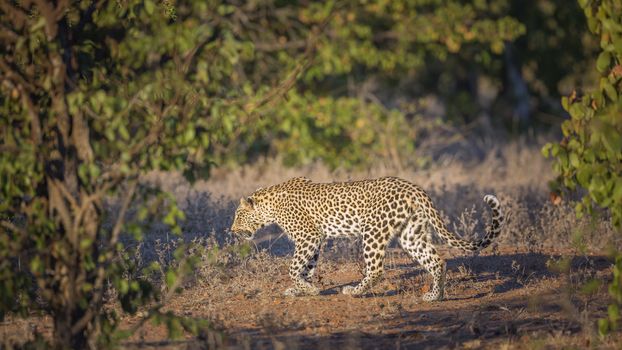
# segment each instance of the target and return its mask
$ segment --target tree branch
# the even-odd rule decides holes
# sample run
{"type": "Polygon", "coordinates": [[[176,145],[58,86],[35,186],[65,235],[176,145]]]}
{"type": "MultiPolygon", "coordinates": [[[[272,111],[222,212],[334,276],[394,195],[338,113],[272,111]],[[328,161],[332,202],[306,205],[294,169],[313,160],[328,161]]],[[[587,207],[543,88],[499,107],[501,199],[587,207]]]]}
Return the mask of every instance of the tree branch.
{"type": "Polygon", "coordinates": [[[63,196],[70,204],[73,211],[79,210],[78,209],[78,204],[73,196],[62,182],[54,180],[54,184],[56,185],[60,192],[63,196]]]}
{"type": "Polygon", "coordinates": [[[125,193],[119,214],[112,231],[109,245],[112,247],[116,244],[125,220],[125,215],[128,209],[135,192],[137,186],[138,180],[134,179],[129,182],[128,188],[125,193]]]}
{"type": "Polygon", "coordinates": [[[336,12],[334,7],[330,13],[320,24],[320,25],[312,29],[312,32],[306,42],[306,48],[304,53],[302,56],[302,62],[298,64],[294,70],[289,74],[287,78],[274,88],[265,96],[257,102],[247,104],[244,108],[246,111],[251,113],[255,110],[260,108],[267,104],[272,102],[277,98],[282,97],[285,93],[291,89],[297,80],[299,74],[306,70],[310,66],[314,59],[313,55],[315,52],[319,38],[336,12]]]}
{"type": "Polygon", "coordinates": [[[45,20],[46,26],[46,35],[48,40],[51,41],[55,38],[58,32],[58,23],[60,19],[64,16],[64,13],[68,5],[68,0],[60,0],[55,8],[53,4],[54,3],[43,0],[33,0],[45,20]]]}
{"type": "Polygon", "coordinates": [[[94,157],[92,148],[90,143],[89,128],[88,124],[84,119],[80,110],[72,115],[72,129],[71,134],[73,143],[76,149],[79,160],[88,163],[92,162],[94,157]]]}
{"type": "Polygon", "coordinates": [[[56,36],[57,32],[57,22],[55,19],[53,3],[42,0],[33,0],[39,10],[40,14],[44,17],[46,26],[46,34],[49,41],[50,41],[56,36]]]}
{"type": "Polygon", "coordinates": [[[5,78],[13,82],[13,84],[17,86],[21,86],[25,89],[30,93],[36,92],[37,90],[33,85],[29,83],[29,78],[24,76],[20,73],[19,73],[17,69],[13,68],[1,55],[0,58],[0,71],[5,71],[5,78]]]}
{"type": "Polygon", "coordinates": [[[28,13],[22,9],[16,6],[11,5],[11,2],[3,0],[4,1],[0,1],[0,9],[7,14],[6,18],[10,19],[13,25],[17,28],[21,29],[28,21],[28,13]]]}
{"type": "Polygon", "coordinates": [[[121,207],[116,221],[111,234],[110,239],[106,245],[105,252],[105,261],[100,263],[98,268],[93,290],[93,295],[91,301],[91,307],[89,307],[86,313],[73,325],[71,330],[72,334],[76,334],[83,330],[89,323],[94,316],[93,310],[97,310],[103,296],[103,284],[106,276],[105,269],[113,255],[111,251],[116,244],[125,220],[125,216],[135,192],[138,180],[136,179],[131,180],[123,198],[121,207]]]}
{"type": "Polygon", "coordinates": [[[48,177],[47,179],[49,195],[50,208],[58,213],[61,223],[65,230],[70,232],[66,232],[72,245],[77,248],[77,239],[76,232],[71,231],[73,226],[70,213],[68,209],[64,200],[63,189],[62,190],[63,185],[58,180],[48,177]]]}
{"type": "Polygon", "coordinates": [[[24,229],[17,226],[11,222],[6,220],[1,220],[0,223],[1,226],[10,231],[16,232],[17,233],[23,237],[27,236],[27,231],[24,229]]]}
{"type": "Polygon", "coordinates": [[[41,144],[42,140],[42,134],[38,111],[28,93],[24,89],[20,88],[20,93],[22,100],[22,102],[26,107],[27,112],[30,118],[31,132],[31,139],[35,146],[41,144]]]}
{"type": "Polygon", "coordinates": [[[289,49],[301,49],[307,47],[309,41],[300,39],[301,40],[295,40],[287,41],[283,43],[263,42],[259,42],[254,44],[255,50],[267,52],[271,52],[289,49]]]}
{"type": "Polygon", "coordinates": [[[66,8],[69,6],[69,0],[59,0],[56,7],[53,12],[55,20],[57,21],[64,17],[66,8]]]}
{"type": "Polygon", "coordinates": [[[9,28],[8,28],[2,24],[0,26],[0,39],[8,39],[4,41],[13,43],[17,41],[19,39],[19,35],[9,28]]]}

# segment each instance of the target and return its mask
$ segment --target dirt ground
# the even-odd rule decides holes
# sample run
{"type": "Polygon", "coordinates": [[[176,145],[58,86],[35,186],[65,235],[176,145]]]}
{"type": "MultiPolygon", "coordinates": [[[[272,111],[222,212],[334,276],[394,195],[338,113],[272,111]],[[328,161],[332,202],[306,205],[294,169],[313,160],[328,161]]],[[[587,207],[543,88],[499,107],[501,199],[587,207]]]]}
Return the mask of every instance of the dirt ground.
{"type": "MultiPolygon", "coordinates": [[[[145,325],[124,346],[128,348],[204,348],[215,343],[233,349],[323,349],[362,348],[366,349],[451,348],[511,348],[522,349],[547,348],[621,348],[617,335],[602,341],[594,332],[595,319],[606,316],[607,300],[606,289],[602,285],[595,294],[587,295],[580,292],[582,281],[590,277],[605,281],[611,274],[611,262],[604,256],[591,254],[578,256],[569,252],[523,252],[504,249],[471,257],[452,257],[455,251],[442,251],[448,263],[446,301],[430,303],[421,301],[420,296],[428,287],[429,278],[421,269],[410,262],[400,250],[394,249],[388,255],[385,278],[367,296],[356,298],[339,294],[341,287],[361,279],[360,266],[354,262],[320,262],[317,284],[322,290],[321,296],[286,298],[281,294],[288,284],[286,259],[270,258],[277,265],[274,271],[261,271],[262,266],[250,266],[250,270],[258,269],[255,280],[246,275],[224,278],[223,283],[192,287],[170,301],[168,309],[187,316],[210,319],[222,332],[222,336],[169,341],[163,328],[145,325]],[[271,277],[266,272],[278,272],[271,277]],[[565,270],[564,262],[570,263],[565,270]]],[[[138,318],[126,318],[128,327],[137,322],[138,318]]]]}
{"type": "MultiPolygon", "coordinates": [[[[215,329],[199,339],[188,335],[180,340],[170,340],[164,327],[146,323],[121,347],[128,349],[203,349],[208,348],[253,349],[434,349],[449,348],[484,349],[618,349],[622,348],[622,334],[618,332],[603,340],[596,334],[595,325],[597,318],[606,317],[608,299],[605,285],[611,275],[611,260],[602,254],[547,250],[538,252],[529,252],[503,247],[488,250],[476,256],[464,256],[454,250],[440,248],[447,263],[446,300],[432,303],[423,302],[420,297],[427,290],[430,280],[428,275],[396,247],[389,250],[385,264],[385,278],[367,295],[357,298],[339,294],[340,289],[361,279],[361,266],[355,259],[337,260],[328,252],[321,257],[315,282],[323,290],[319,296],[294,298],[281,295],[290,282],[287,276],[288,257],[278,257],[264,252],[235,268],[211,271],[213,279],[197,281],[167,302],[166,310],[185,316],[209,320],[215,329]],[[582,293],[582,288],[589,279],[601,280],[601,286],[591,294],[582,293]]],[[[32,318],[25,320],[9,320],[0,325],[0,338],[17,340],[34,330],[49,336],[51,329],[50,318],[32,318]]],[[[131,328],[141,320],[139,315],[123,318],[122,328],[131,328]]]]}
{"type": "MultiPolygon", "coordinates": [[[[432,303],[422,302],[420,297],[428,288],[429,276],[397,248],[390,249],[385,263],[385,278],[367,295],[357,298],[339,294],[340,289],[361,279],[361,266],[356,259],[337,259],[328,252],[321,257],[315,282],[323,290],[319,296],[294,298],[281,295],[290,282],[287,275],[288,256],[279,257],[266,252],[256,254],[247,261],[234,267],[208,271],[212,277],[197,281],[167,302],[166,310],[185,316],[209,320],[215,330],[198,339],[187,334],[182,340],[170,340],[164,328],[146,323],[128,340],[122,343],[122,349],[193,349],[216,348],[243,349],[430,349],[448,348],[521,349],[553,349],[570,348],[621,349],[622,335],[618,332],[603,340],[596,333],[595,326],[597,318],[606,317],[608,299],[605,285],[611,275],[611,261],[602,254],[547,250],[538,252],[529,252],[504,247],[490,249],[476,256],[465,256],[455,250],[440,249],[448,265],[446,300],[432,303]],[[602,282],[595,292],[588,294],[581,292],[585,282],[592,278],[602,282]]],[[[0,324],[0,337],[18,339],[34,329],[49,336],[51,329],[50,318],[33,318],[0,324]]],[[[122,319],[122,328],[131,328],[141,320],[139,315],[122,319]]]]}

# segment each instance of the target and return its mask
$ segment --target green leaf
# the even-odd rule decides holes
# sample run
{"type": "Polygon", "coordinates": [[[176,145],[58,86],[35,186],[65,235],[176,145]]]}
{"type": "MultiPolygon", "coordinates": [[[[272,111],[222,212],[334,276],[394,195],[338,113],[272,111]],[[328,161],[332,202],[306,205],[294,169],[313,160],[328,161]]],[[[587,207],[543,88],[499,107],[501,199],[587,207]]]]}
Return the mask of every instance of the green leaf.
{"type": "Polygon", "coordinates": [[[167,323],[167,327],[169,336],[172,339],[177,339],[181,338],[182,334],[182,326],[180,320],[176,317],[170,319],[170,322],[167,323]]]}
{"type": "Polygon", "coordinates": [[[601,281],[597,279],[592,279],[587,282],[581,287],[581,292],[588,295],[596,293],[601,285],[601,281]]]}
{"type": "Polygon", "coordinates": [[[611,59],[611,56],[609,52],[604,51],[599,54],[599,55],[596,62],[596,67],[599,72],[604,73],[609,68],[611,59]]]}
{"type": "Polygon", "coordinates": [[[177,276],[175,272],[171,270],[168,270],[165,275],[165,281],[168,288],[172,288],[175,284],[177,280],[177,276]]]}
{"type": "Polygon", "coordinates": [[[611,328],[615,328],[615,326],[620,318],[620,312],[619,308],[617,304],[610,304],[608,307],[608,316],[610,323],[613,327],[611,328]]]}
{"type": "Polygon", "coordinates": [[[552,147],[552,144],[550,143],[548,143],[544,145],[541,150],[541,154],[546,158],[550,157],[549,156],[550,151],[552,147]]]}
{"type": "Polygon", "coordinates": [[[582,203],[577,203],[575,206],[575,213],[578,218],[582,217],[584,213],[584,207],[582,203]]]}
{"type": "Polygon", "coordinates": [[[584,166],[577,169],[577,180],[579,184],[580,185],[586,189],[589,185],[591,177],[591,169],[588,167],[584,166]]]}
{"type": "Polygon", "coordinates": [[[250,244],[243,244],[239,246],[239,248],[238,252],[241,258],[245,258],[250,255],[252,251],[252,246],[251,248],[250,244]]]}
{"type": "Polygon", "coordinates": [[[121,124],[118,129],[119,135],[120,135],[122,139],[126,141],[130,139],[130,135],[125,125],[126,124],[121,124]]]}
{"type": "Polygon", "coordinates": [[[82,291],[86,293],[90,292],[93,288],[93,284],[87,282],[82,284],[82,291]]]}
{"type": "Polygon", "coordinates": [[[194,127],[189,127],[191,126],[187,127],[184,133],[183,142],[185,143],[189,143],[194,140],[195,136],[195,131],[194,127]]]}
{"type": "Polygon", "coordinates": [[[622,153],[622,135],[613,128],[605,128],[602,134],[601,139],[604,145],[608,151],[615,155],[622,153]]]}
{"type": "Polygon", "coordinates": [[[85,238],[80,241],[80,248],[81,250],[85,250],[89,249],[93,245],[93,241],[92,240],[88,238],[85,238]]]}
{"type": "Polygon", "coordinates": [[[610,329],[609,327],[609,323],[607,319],[599,319],[598,322],[598,329],[599,333],[601,336],[605,336],[609,333],[610,329]]]}
{"type": "Polygon", "coordinates": [[[607,84],[604,84],[603,88],[608,98],[613,101],[617,101],[618,97],[618,94],[614,87],[609,83],[605,83],[607,84]]]}
{"type": "Polygon", "coordinates": [[[118,290],[121,295],[124,295],[128,293],[129,289],[129,284],[127,280],[125,279],[120,279],[118,285],[118,290]]]}
{"type": "Polygon", "coordinates": [[[561,97],[561,103],[564,110],[568,111],[569,107],[569,98],[565,96],[561,97]]]}
{"type": "Polygon", "coordinates": [[[145,11],[146,11],[148,15],[153,15],[155,7],[155,6],[152,0],[145,0],[144,3],[145,11]]]}
{"type": "Polygon", "coordinates": [[[619,200],[617,201],[622,201],[622,177],[618,177],[615,179],[615,183],[612,195],[613,198],[619,200]]]}
{"type": "Polygon", "coordinates": [[[575,168],[579,168],[581,164],[581,163],[577,154],[573,152],[569,154],[569,159],[571,166],[575,168]]]}
{"type": "Polygon", "coordinates": [[[96,179],[100,176],[101,172],[99,167],[94,163],[89,163],[88,168],[89,166],[89,174],[91,178],[96,179]]]}
{"type": "Polygon", "coordinates": [[[33,274],[37,275],[37,274],[42,272],[43,270],[43,266],[40,258],[37,254],[36,256],[34,256],[30,262],[30,269],[33,273],[33,274]]]}
{"type": "Polygon", "coordinates": [[[585,115],[585,113],[586,107],[579,103],[572,103],[574,104],[570,105],[569,111],[568,111],[573,119],[582,119],[585,115]]]}

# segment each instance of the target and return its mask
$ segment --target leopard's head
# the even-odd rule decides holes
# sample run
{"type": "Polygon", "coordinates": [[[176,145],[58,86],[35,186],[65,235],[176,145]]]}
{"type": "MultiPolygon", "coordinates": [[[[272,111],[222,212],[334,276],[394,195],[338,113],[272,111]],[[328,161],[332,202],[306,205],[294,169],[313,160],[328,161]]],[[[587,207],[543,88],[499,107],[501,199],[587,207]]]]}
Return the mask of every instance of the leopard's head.
{"type": "Polygon", "coordinates": [[[239,205],[236,211],[233,223],[230,230],[233,234],[238,236],[247,240],[251,240],[255,232],[266,225],[268,223],[265,215],[252,197],[242,198],[241,197],[239,205]]]}

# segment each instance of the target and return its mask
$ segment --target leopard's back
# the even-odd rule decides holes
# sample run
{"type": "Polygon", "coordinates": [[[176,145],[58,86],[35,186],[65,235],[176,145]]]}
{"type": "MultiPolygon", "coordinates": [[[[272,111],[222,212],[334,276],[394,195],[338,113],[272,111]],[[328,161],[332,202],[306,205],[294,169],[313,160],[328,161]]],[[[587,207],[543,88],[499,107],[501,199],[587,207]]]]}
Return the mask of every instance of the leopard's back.
{"type": "Polygon", "coordinates": [[[282,184],[278,191],[285,192],[275,208],[279,217],[286,220],[296,218],[289,214],[292,210],[303,213],[313,221],[320,232],[330,237],[356,235],[377,229],[381,230],[387,233],[402,224],[413,212],[413,200],[422,190],[410,182],[394,177],[385,177],[380,179],[327,183],[315,183],[303,178],[296,178],[282,184]]]}

